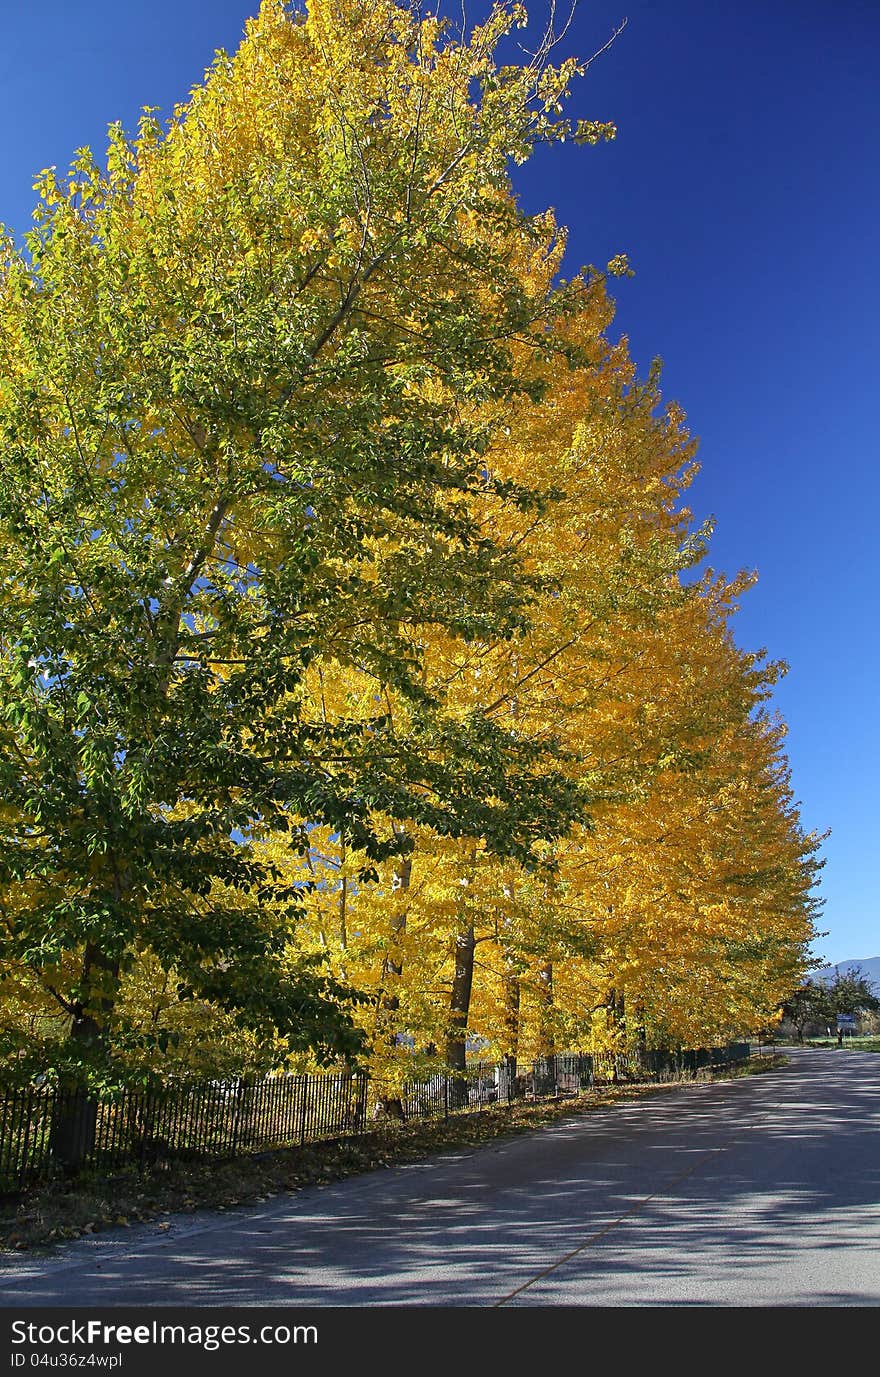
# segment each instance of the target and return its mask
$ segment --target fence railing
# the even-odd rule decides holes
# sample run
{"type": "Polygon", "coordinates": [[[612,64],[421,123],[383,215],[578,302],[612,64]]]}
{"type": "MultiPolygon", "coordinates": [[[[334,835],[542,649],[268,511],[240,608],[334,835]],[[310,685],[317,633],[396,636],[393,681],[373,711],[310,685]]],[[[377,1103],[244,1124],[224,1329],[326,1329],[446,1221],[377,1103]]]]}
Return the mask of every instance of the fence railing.
{"type": "Polygon", "coordinates": [[[619,1054],[563,1054],[541,1058],[524,1069],[509,1058],[498,1064],[475,1063],[462,1075],[444,1074],[407,1082],[395,1093],[361,1073],[274,1076],[260,1081],[235,1080],[198,1085],[174,1091],[124,1091],[107,1099],[49,1087],[0,1090],[0,1191],[10,1191],[59,1169],[76,1170],[90,1166],[111,1169],[133,1164],[144,1166],[171,1159],[219,1158],[353,1135],[366,1131],[380,1101],[386,1108],[391,1100],[401,1118],[447,1117],[517,1100],[579,1095],[604,1082],[692,1079],[705,1071],[748,1059],[749,1043],[732,1043],[722,1048],[619,1054]]]}
{"type": "MultiPolygon", "coordinates": [[[[463,1075],[438,1074],[429,1079],[406,1081],[396,1101],[404,1119],[433,1116],[446,1116],[457,1110],[479,1109],[491,1103],[511,1104],[516,1100],[581,1094],[598,1084],[683,1080],[695,1078],[702,1070],[718,1069],[750,1058],[750,1043],[731,1043],[721,1047],[672,1051],[584,1054],[563,1054],[537,1059],[524,1071],[508,1060],[498,1064],[473,1063],[463,1075]]],[[[380,1102],[386,1105],[391,1096],[387,1087],[370,1082],[369,1108],[380,1102]]]]}
{"type": "Polygon", "coordinates": [[[342,1074],[279,1076],[255,1082],[241,1080],[197,1085],[174,1093],[127,1091],[103,1101],[85,1094],[48,1088],[27,1088],[0,1093],[0,1189],[8,1189],[56,1168],[117,1167],[133,1163],[147,1165],[162,1159],[228,1157],[242,1153],[335,1138],[359,1131],[365,1123],[368,1079],[363,1072],[342,1074]]]}

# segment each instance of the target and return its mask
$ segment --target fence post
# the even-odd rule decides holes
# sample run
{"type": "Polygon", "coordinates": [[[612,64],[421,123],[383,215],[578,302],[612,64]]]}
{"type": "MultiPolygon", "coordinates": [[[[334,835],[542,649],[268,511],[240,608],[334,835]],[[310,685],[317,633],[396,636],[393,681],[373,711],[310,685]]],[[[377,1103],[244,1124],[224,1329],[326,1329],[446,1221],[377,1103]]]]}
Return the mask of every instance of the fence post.
{"type": "Polygon", "coordinates": [[[306,1132],[306,1122],[308,1103],[309,1077],[305,1074],[300,1075],[300,1084],[302,1092],[300,1133],[300,1145],[304,1145],[306,1132]]]}
{"type": "Polygon", "coordinates": [[[345,1092],[345,1109],[342,1118],[343,1132],[348,1133],[352,1131],[353,1101],[353,1083],[351,1070],[344,1074],[345,1092]]]}
{"type": "Polygon", "coordinates": [[[366,1127],[368,1110],[368,1105],[370,1081],[367,1073],[358,1073],[360,1078],[359,1082],[358,1101],[357,1120],[359,1132],[364,1132],[366,1127]]]}
{"type": "Polygon", "coordinates": [[[234,1095],[234,1112],[230,1138],[230,1150],[233,1156],[237,1153],[239,1145],[242,1113],[246,1081],[240,1077],[236,1081],[234,1095]]]}

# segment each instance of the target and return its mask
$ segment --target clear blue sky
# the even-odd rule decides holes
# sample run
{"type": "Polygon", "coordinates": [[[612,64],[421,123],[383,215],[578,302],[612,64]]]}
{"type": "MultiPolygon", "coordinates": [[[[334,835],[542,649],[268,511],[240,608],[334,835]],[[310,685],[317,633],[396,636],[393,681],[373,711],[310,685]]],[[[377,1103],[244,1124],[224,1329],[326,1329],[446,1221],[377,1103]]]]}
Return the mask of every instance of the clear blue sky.
{"type": "MultiPolygon", "coordinates": [[[[617,122],[617,142],[594,150],[558,146],[515,173],[527,209],[552,205],[570,229],[569,270],[626,251],[638,275],[617,285],[618,321],[643,372],[655,354],[664,359],[664,394],[681,402],[701,443],[702,472],[691,494],[696,514],[717,517],[711,564],[727,571],[757,568],[760,583],[743,602],[737,638],[747,648],[763,647],[792,666],[775,699],[789,726],[788,750],[805,827],[831,830],[822,885],[826,906],[817,954],[833,962],[880,954],[875,794],[880,770],[877,619],[874,571],[880,513],[880,468],[877,461],[880,167],[880,12],[874,0],[664,0],[582,0],[561,51],[586,57],[600,47],[625,16],[627,28],[577,87],[570,114],[617,122]]],[[[47,164],[65,168],[76,146],[102,148],[106,124],[119,118],[131,130],[143,104],[169,110],[199,80],[216,47],[235,48],[255,0],[45,0],[40,4],[4,5],[0,73],[0,219],[18,234],[29,224],[34,174],[47,164]]]]}

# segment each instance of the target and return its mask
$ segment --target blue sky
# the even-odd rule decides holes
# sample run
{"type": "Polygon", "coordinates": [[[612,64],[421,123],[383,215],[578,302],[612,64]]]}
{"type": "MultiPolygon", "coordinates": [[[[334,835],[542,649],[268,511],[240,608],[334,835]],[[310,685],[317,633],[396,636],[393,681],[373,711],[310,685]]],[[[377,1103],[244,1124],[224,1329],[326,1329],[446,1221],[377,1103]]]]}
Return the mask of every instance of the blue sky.
{"type": "MultiPolygon", "coordinates": [[[[816,953],[832,962],[880,953],[875,792],[880,771],[877,677],[880,670],[873,576],[880,498],[875,350],[880,304],[877,228],[880,223],[880,86],[876,70],[880,12],[873,0],[749,0],[723,4],[691,0],[582,0],[560,52],[588,57],[626,17],[626,29],[575,89],[570,114],[617,122],[618,139],[598,149],[553,148],[514,174],[524,206],[533,211],[551,204],[570,231],[568,270],[626,251],[638,275],[616,285],[617,321],[642,372],[655,355],[664,360],[664,394],[681,402],[700,444],[702,471],[690,495],[696,516],[715,515],[712,566],[731,572],[746,567],[760,574],[738,617],[738,642],[791,664],[775,700],[789,725],[788,751],[805,827],[833,831],[824,851],[825,936],[816,953]]],[[[4,5],[0,74],[0,220],[19,234],[29,225],[35,172],[54,163],[62,170],[81,144],[103,150],[105,125],[118,118],[131,130],[144,104],[168,111],[199,80],[216,47],[235,48],[257,0],[43,0],[42,4],[4,5]]]]}

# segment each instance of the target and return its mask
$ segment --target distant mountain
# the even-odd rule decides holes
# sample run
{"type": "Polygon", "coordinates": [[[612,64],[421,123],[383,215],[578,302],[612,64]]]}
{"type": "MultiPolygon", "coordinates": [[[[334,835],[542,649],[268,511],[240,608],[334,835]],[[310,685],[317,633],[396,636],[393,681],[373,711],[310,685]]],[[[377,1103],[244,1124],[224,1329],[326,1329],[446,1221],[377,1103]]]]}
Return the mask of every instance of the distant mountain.
{"type": "Polygon", "coordinates": [[[816,970],[813,974],[813,978],[828,982],[833,981],[838,970],[842,976],[854,968],[859,968],[861,976],[872,983],[876,992],[880,995],[880,956],[866,958],[847,960],[816,970]]]}

